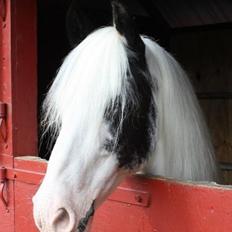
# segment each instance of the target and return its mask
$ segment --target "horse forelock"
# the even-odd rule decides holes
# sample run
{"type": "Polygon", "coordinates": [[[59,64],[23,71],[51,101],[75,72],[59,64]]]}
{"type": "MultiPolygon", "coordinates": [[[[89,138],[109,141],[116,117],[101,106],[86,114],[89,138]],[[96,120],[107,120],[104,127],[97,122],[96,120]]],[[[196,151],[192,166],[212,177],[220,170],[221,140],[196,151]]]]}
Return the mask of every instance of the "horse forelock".
{"type": "Polygon", "coordinates": [[[150,114],[154,111],[151,86],[149,82],[149,74],[145,62],[137,57],[136,51],[132,51],[128,48],[124,37],[117,32],[114,27],[105,27],[94,32],[90,35],[68,55],[61,67],[54,82],[49,91],[44,104],[44,125],[51,130],[54,134],[67,127],[71,130],[76,130],[82,149],[79,151],[87,154],[96,150],[96,140],[98,140],[101,128],[107,126],[112,139],[108,137],[104,143],[104,147],[108,152],[115,153],[119,161],[119,166],[130,167],[141,164],[145,159],[150,146],[150,122],[150,114]]]}

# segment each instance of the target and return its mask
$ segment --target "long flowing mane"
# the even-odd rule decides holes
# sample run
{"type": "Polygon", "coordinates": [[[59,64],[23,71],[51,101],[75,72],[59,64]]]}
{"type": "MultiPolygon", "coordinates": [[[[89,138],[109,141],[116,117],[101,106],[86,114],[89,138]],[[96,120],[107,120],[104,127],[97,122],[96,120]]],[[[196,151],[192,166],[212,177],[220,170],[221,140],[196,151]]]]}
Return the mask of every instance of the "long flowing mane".
{"type": "Polygon", "coordinates": [[[123,104],[117,107],[121,107],[121,120],[123,120],[125,100],[128,91],[127,82],[129,68],[125,45],[122,38],[118,33],[114,27],[106,27],[98,30],[89,35],[87,38],[68,55],[60,69],[56,78],[46,98],[43,106],[44,116],[43,123],[46,128],[51,130],[52,134],[57,135],[65,123],[70,124],[79,131],[79,138],[82,143],[82,151],[88,153],[96,148],[95,138],[99,136],[98,132],[103,123],[105,111],[107,107],[116,105],[119,97],[123,104]]]}
{"type": "MultiPolygon", "coordinates": [[[[118,33],[114,27],[106,27],[93,32],[68,55],[60,69],[56,78],[48,94],[44,104],[44,124],[56,134],[64,128],[71,127],[78,130],[79,140],[81,147],[80,151],[88,155],[96,149],[95,138],[99,136],[98,132],[104,121],[104,115],[108,106],[113,106],[117,105],[117,99],[120,98],[123,104],[119,105],[121,114],[120,120],[123,121],[126,113],[124,110],[126,101],[126,97],[130,95],[132,101],[136,101],[136,96],[130,93],[130,89],[128,86],[128,71],[130,71],[128,60],[126,43],[123,37],[118,33]]],[[[151,75],[152,93],[157,106],[157,132],[156,145],[151,152],[149,161],[147,163],[147,173],[183,179],[202,180],[213,180],[215,176],[214,152],[202,114],[192,88],[185,73],[175,59],[155,42],[151,39],[144,36],[142,38],[146,48],[146,60],[151,75]]]]}
{"type": "Polygon", "coordinates": [[[158,107],[158,140],[155,155],[151,156],[151,160],[148,164],[150,173],[182,179],[191,180],[215,180],[217,173],[215,163],[214,151],[205,121],[198,103],[196,96],[185,72],[173,57],[155,42],[148,38],[143,38],[147,51],[147,59],[149,70],[154,80],[158,81],[158,94],[156,98],[158,107]]]}
{"type": "Polygon", "coordinates": [[[70,52],[64,61],[49,91],[44,103],[44,118],[43,123],[47,131],[51,131],[57,138],[49,160],[45,177],[39,189],[33,198],[35,222],[40,231],[89,231],[94,212],[127,175],[141,171],[154,175],[160,175],[185,180],[215,180],[216,172],[214,153],[205,122],[192,87],[184,71],[171,55],[150,38],[139,35],[133,19],[127,11],[126,7],[118,0],[111,0],[114,26],[98,29],[92,33],[70,52]]]}

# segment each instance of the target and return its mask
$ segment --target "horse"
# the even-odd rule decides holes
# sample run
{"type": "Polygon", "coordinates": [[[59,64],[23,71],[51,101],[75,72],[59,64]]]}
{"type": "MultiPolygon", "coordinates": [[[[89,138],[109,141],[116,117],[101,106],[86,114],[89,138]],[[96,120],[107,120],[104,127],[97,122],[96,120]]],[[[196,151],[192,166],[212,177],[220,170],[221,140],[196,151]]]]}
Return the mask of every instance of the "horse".
{"type": "Polygon", "coordinates": [[[94,213],[107,197],[126,176],[134,174],[139,171],[145,174],[156,175],[183,180],[202,181],[214,181],[217,175],[217,170],[214,152],[206,124],[188,77],[176,60],[163,48],[158,45],[153,39],[138,33],[134,22],[125,5],[118,0],[112,0],[113,25],[98,29],[90,34],[69,53],[61,66],[44,102],[43,108],[44,116],[43,123],[46,127],[45,131],[50,131],[56,140],[53,148],[44,179],[33,199],[33,210],[35,222],[39,230],[43,232],[54,231],[73,231],[86,232],[90,230],[94,213]]]}

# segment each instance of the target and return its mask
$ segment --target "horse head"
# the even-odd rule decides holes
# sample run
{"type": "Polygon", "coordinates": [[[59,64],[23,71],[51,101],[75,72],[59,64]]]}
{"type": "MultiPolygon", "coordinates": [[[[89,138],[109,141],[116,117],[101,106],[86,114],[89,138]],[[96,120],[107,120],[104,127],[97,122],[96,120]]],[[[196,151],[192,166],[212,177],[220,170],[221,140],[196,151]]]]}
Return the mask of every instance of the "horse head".
{"type": "Polygon", "coordinates": [[[133,21],[126,8],[118,1],[112,1],[113,17],[114,26],[99,29],[92,33],[77,46],[67,57],[61,67],[54,82],[49,91],[44,104],[44,123],[57,137],[48,165],[46,176],[33,199],[34,207],[34,216],[36,224],[40,231],[89,231],[92,217],[95,211],[120,182],[127,176],[141,169],[146,162],[149,153],[154,147],[155,141],[156,109],[153,94],[155,88],[151,82],[145,56],[145,45],[137,31],[133,21]]]}
{"type": "Polygon", "coordinates": [[[191,85],[184,71],[172,56],[151,39],[138,34],[132,18],[123,4],[116,0],[112,2],[113,20],[113,26],[99,29],[87,36],[78,46],[73,49],[64,61],[48,93],[44,103],[44,124],[56,139],[50,158],[44,180],[33,198],[35,223],[41,232],[57,231],[72,231],[87,232],[91,225],[91,221],[95,211],[122,180],[127,176],[141,170],[153,175],[160,175],[185,180],[214,180],[216,176],[216,167],[213,148],[207,128],[195,95],[191,85]]]}

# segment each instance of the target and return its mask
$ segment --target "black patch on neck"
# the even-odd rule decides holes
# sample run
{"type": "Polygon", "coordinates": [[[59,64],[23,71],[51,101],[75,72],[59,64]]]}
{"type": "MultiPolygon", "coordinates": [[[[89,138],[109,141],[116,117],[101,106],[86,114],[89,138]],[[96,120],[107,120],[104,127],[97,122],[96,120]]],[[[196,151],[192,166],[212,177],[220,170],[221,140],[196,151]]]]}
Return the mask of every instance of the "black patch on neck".
{"type": "MultiPolygon", "coordinates": [[[[126,99],[126,104],[124,110],[123,121],[120,127],[121,116],[122,117],[121,107],[122,105],[121,98],[119,97],[113,107],[109,106],[105,113],[105,120],[110,126],[111,133],[113,137],[112,141],[106,141],[105,148],[107,151],[116,153],[120,168],[133,169],[142,164],[147,158],[152,145],[154,144],[156,121],[156,108],[152,93],[152,85],[150,76],[144,56],[140,53],[128,57],[130,69],[130,73],[131,77],[128,78],[129,89],[126,99]],[[134,102],[134,95],[136,99],[134,102]]],[[[130,52],[128,48],[128,55],[130,52]]]]}

